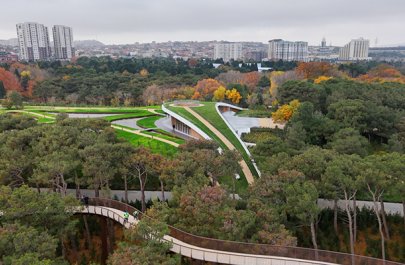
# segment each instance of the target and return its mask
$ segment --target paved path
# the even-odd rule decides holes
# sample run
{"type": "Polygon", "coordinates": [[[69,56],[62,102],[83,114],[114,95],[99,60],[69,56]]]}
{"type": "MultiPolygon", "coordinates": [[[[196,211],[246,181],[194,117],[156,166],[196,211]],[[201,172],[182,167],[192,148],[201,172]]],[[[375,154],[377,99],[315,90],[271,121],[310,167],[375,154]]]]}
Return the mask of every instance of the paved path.
{"type": "Polygon", "coordinates": [[[179,144],[166,139],[161,138],[159,137],[146,134],[143,133],[139,130],[133,130],[114,125],[111,125],[112,128],[128,132],[134,134],[149,138],[166,143],[175,147],[179,147],[179,144]]]}
{"type": "MultiPolygon", "coordinates": [[[[200,115],[190,108],[188,107],[184,107],[184,109],[185,109],[194,116],[207,127],[226,145],[229,150],[236,150],[235,146],[219,131],[212,125],[200,115]]],[[[247,164],[244,160],[240,160],[239,163],[246,178],[248,183],[251,184],[254,182],[254,177],[247,164]]]]}

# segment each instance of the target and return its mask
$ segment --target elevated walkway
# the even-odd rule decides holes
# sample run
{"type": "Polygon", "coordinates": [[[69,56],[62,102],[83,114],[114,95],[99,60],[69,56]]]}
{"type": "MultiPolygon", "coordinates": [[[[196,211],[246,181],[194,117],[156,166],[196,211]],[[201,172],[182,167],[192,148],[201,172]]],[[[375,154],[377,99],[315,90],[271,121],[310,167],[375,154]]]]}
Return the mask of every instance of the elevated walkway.
{"type": "MultiPolygon", "coordinates": [[[[316,251],[313,249],[268,245],[220,240],[192,235],[169,225],[170,234],[164,236],[164,240],[172,243],[171,251],[178,254],[198,260],[223,264],[242,265],[319,265],[323,264],[328,265],[336,264],[351,265],[352,255],[348,254],[321,250],[316,251]]],[[[135,208],[119,201],[109,199],[93,198],[89,200],[89,206],[85,206],[75,209],[76,213],[91,214],[101,215],[116,221],[128,228],[133,225],[137,225],[138,220],[131,215],[135,212],[139,212],[139,217],[142,217],[141,212],[135,208]],[[126,210],[130,213],[129,222],[125,224],[123,216],[126,210]]],[[[403,265],[403,264],[369,257],[354,255],[355,265],[403,265]]],[[[143,218],[150,218],[145,215],[143,218]]]]}

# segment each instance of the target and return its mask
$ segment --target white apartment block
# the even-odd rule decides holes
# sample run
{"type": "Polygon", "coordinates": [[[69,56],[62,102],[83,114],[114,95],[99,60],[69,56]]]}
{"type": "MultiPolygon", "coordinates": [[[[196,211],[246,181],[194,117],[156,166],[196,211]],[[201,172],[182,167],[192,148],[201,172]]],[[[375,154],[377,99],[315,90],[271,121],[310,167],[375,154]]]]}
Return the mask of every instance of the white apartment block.
{"type": "Polygon", "coordinates": [[[364,38],[360,38],[358,39],[354,39],[350,41],[350,42],[340,49],[339,56],[339,60],[344,61],[353,61],[364,60],[368,60],[372,59],[368,56],[369,50],[369,40],[363,39],[364,38]]]}
{"type": "Polygon", "coordinates": [[[41,24],[33,22],[26,22],[24,23],[20,23],[16,25],[17,30],[17,34],[20,52],[19,53],[19,60],[29,61],[46,60],[50,58],[51,54],[49,39],[48,28],[41,24]]]}
{"type": "Polygon", "coordinates": [[[52,29],[53,33],[54,49],[54,53],[55,59],[62,60],[70,60],[75,54],[74,50],[73,37],[73,32],[71,27],[69,27],[61,25],[55,25],[52,29]]]}
{"type": "Polygon", "coordinates": [[[214,47],[214,59],[221,59],[221,58],[226,62],[227,62],[233,59],[234,60],[239,60],[243,58],[243,54],[242,53],[243,47],[242,43],[216,43],[214,47]]]}
{"type": "Polygon", "coordinates": [[[278,60],[287,61],[299,61],[308,62],[308,43],[306,42],[298,41],[294,42],[290,41],[285,41],[281,39],[275,39],[269,41],[268,55],[268,59],[272,61],[280,61],[278,60]]]}

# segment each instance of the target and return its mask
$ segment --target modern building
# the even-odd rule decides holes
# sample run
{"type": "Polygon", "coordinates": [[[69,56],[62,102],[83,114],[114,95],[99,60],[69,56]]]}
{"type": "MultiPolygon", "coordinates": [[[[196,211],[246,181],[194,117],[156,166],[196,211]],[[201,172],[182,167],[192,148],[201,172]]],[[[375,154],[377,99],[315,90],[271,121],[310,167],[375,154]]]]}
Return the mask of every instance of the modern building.
{"type": "Polygon", "coordinates": [[[364,38],[360,38],[358,39],[354,39],[350,41],[350,42],[340,49],[339,56],[339,60],[344,61],[352,61],[364,60],[368,60],[372,59],[368,56],[369,52],[369,40],[363,39],[364,38]]]}
{"type": "Polygon", "coordinates": [[[214,47],[214,59],[221,59],[221,58],[226,62],[227,62],[231,60],[239,60],[243,58],[243,54],[242,53],[243,47],[242,43],[216,43],[214,47]]]}
{"type": "Polygon", "coordinates": [[[18,60],[18,56],[16,54],[7,52],[0,51],[0,63],[5,63],[14,62],[18,60]]]}
{"type": "Polygon", "coordinates": [[[75,54],[73,40],[73,32],[71,27],[69,27],[61,25],[55,25],[52,29],[53,33],[54,51],[54,55],[55,59],[60,60],[70,60],[75,54]]]}
{"type": "Polygon", "coordinates": [[[48,28],[41,24],[34,22],[27,22],[23,23],[16,24],[17,34],[19,46],[19,59],[22,60],[27,61],[48,60],[51,56],[51,51],[49,39],[48,28]]]}
{"type": "Polygon", "coordinates": [[[293,42],[291,41],[285,41],[281,39],[274,39],[269,41],[268,54],[268,59],[272,61],[280,61],[278,60],[287,61],[304,61],[304,62],[308,61],[308,42],[298,41],[293,42]]]}

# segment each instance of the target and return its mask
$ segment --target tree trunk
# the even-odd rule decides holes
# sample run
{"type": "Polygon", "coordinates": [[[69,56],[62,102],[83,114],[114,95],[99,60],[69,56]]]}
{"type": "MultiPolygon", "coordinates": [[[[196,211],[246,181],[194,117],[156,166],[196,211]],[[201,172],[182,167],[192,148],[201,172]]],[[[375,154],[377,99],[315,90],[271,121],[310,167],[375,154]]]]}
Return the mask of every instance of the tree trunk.
{"type": "Polygon", "coordinates": [[[334,229],[337,236],[338,234],[338,208],[337,201],[338,201],[336,197],[334,200],[334,229]]]}
{"type": "Polygon", "coordinates": [[[383,229],[382,221],[381,220],[380,213],[378,209],[377,201],[374,201],[374,207],[377,218],[381,240],[381,242],[382,258],[385,262],[385,237],[383,229]]]}
{"type": "Polygon", "coordinates": [[[310,225],[311,231],[312,243],[315,250],[315,259],[318,260],[318,251],[317,253],[318,247],[316,239],[316,233],[314,221],[312,220],[310,225]]]}
{"type": "Polygon", "coordinates": [[[162,180],[161,179],[160,181],[161,191],[162,199],[163,203],[166,199],[165,199],[164,184],[162,180]]]}
{"type": "Polygon", "coordinates": [[[141,190],[141,197],[142,209],[141,209],[143,213],[146,211],[146,206],[145,191],[145,187],[146,177],[144,182],[144,179],[143,181],[142,175],[139,175],[140,186],[141,190]]]}
{"type": "Polygon", "coordinates": [[[128,204],[128,188],[127,177],[128,176],[124,175],[124,188],[125,190],[124,195],[124,199],[127,204],[128,204]]]}
{"type": "Polygon", "coordinates": [[[90,232],[88,224],[86,215],[83,215],[83,219],[85,228],[85,234],[87,239],[87,243],[88,249],[92,250],[92,244],[90,232]]]}
{"type": "Polygon", "coordinates": [[[356,198],[354,195],[353,200],[353,237],[355,243],[357,240],[357,211],[356,198]]]}
{"type": "Polygon", "coordinates": [[[37,182],[36,184],[36,188],[38,193],[40,194],[41,193],[40,188],[37,182]]]}
{"type": "Polygon", "coordinates": [[[99,198],[100,192],[100,186],[97,184],[95,187],[95,197],[98,198],[99,198]]]}
{"type": "Polygon", "coordinates": [[[76,197],[77,199],[81,198],[81,195],[80,184],[76,183],[76,197]]]}
{"type": "Polygon", "coordinates": [[[402,203],[403,207],[403,214],[404,226],[405,228],[405,199],[402,203]]]}
{"type": "Polygon", "coordinates": [[[355,255],[354,246],[354,242],[353,224],[352,217],[350,207],[350,199],[345,190],[345,208],[348,219],[349,225],[349,234],[350,244],[351,260],[351,264],[354,265],[355,265],[355,260],[354,253],[355,255]]]}
{"type": "Polygon", "coordinates": [[[387,240],[390,240],[390,234],[389,229],[386,218],[385,208],[383,200],[383,198],[381,198],[380,201],[381,211],[381,215],[383,223],[384,229],[386,234],[387,240]]]}

